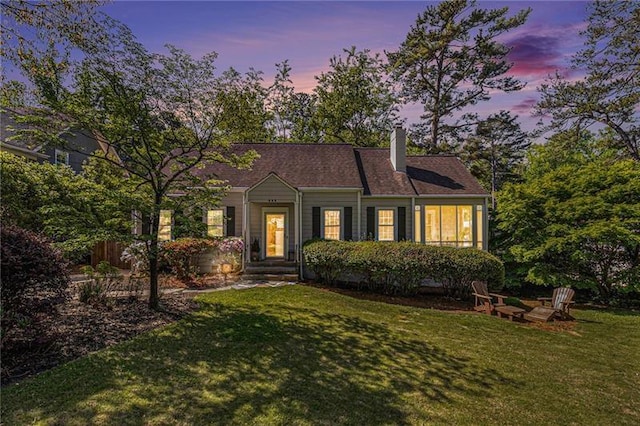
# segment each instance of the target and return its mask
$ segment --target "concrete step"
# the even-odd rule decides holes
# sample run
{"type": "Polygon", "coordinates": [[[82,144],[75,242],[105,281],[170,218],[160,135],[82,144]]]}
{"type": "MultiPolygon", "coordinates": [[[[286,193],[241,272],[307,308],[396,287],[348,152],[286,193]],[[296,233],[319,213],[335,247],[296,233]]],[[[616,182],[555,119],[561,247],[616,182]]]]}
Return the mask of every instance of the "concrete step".
{"type": "Polygon", "coordinates": [[[297,263],[293,261],[275,260],[267,260],[263,261],[258,261],[246,263],[245,267],[263,266],[268,267],[274,266],[285,267],[296,267],[297,263]]]}
{"type": "Polygon", "coordinates": [[[298,281],[298,274],[249,274],[245,273],[241,276],[243,280],[254,281],[294,281],[292,282],[298,281]]]}
{"type": "Polygon", "coordinates": [[[245,273],[252,274],[293,274],[297,273],[297,266],[274,266],[252,265],[247,265],[245,268],[245,273]]]}

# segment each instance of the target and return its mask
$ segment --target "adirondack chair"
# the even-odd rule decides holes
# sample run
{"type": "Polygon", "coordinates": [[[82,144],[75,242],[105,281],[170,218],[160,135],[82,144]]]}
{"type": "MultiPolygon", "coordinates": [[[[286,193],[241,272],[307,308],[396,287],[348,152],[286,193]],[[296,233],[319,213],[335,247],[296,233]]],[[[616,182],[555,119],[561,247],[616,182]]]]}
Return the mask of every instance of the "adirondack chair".
{"type": "Polygon", "coordinates": [[[497,294],[489,293],[487,283],[482,281],[472,281],[473,294],[475,297],[475,305],[474,310],[482,312],[490,316],[495,309],[494,307],[505,306],[504,299],[507,297],[497,294]],[[498,300],[494,303],[494,298],[498,300]]]}
{"type": "Polygon", "coordinates": [[[574,289],[563,287],[559,287],[554,289],[553,293],[551,298],[538,298],[538,301],[542,301],[542,306],[545,306],[546,301],[550,303],[550,307],[556,312],[556,316],[562,319],[574,319],[569,312],[571,304],[575,303],[573,300],[575,293],[574,289]]]}
{"type": "Polygon", "coordinates": [[[538,322],[546,322],[556,318],[573,320],[573,318],[569,313],[570,305],[574,303],[572,300],[576,291],[569,288],[560,287],[555,289],[551,298],[538,298],[538,300],[542,302],[542,305],[536,307],[528,313],[523,314],[525,320],[538,322]],[[547,307],[546,302],[550,303],[547,307]]]}

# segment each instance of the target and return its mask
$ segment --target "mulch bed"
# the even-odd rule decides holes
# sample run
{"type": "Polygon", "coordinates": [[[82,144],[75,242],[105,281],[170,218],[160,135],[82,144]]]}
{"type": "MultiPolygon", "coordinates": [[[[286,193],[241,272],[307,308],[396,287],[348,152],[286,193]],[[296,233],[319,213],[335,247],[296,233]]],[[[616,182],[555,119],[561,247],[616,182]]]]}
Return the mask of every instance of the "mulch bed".
{"type": "Polygon", "coordinates": [[[123,341],[143,332],[174,322],[198,308],[198,304],[193,301],[193,295],[181,293],[162,294],[161,301],[164,310],[160,312],[151,310],[145,297],[136,299],[122,298],[114,299],[110,307],[83,304],[74,298],[60,305],[57,315],[43,316],[37,319],[36,323],[22,330],[14,336],[9,336],[2,353],[1,384],[5,385],[18,381],[53,367],[123,341]]]}

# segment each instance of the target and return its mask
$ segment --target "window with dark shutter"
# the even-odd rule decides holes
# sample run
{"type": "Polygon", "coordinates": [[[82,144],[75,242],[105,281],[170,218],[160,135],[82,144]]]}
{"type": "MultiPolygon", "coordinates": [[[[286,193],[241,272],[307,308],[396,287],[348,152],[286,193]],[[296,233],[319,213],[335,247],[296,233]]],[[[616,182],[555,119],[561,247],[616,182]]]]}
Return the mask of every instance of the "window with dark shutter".
{"type": "Polygon", "coordinates": [[[375,234],[376,227],[376,220],[375,207],[367,207],[366,213],[367,215],[366,227],[367,231],[366,239],[376,239],[376,232],[375,234]]]}
{"type": "Polygon", "coordinates": [[[406,240],[406,207],[398,207],[397,212],[398,210],[398,241],[401,241],[406,240]]]}
{"type": "Polygon", "coordinates": [[[349,241],[353,239],[352,230],[352,221],[353,223],[352,214],[352,207],[344,207],[344,211],[343,232],[343,238],[345,241],[349,241]]]}
{"type": "Polygon", "coordinates": [[[226,235],[229,236],[235,236],[235,207],[231,206],[227,206],[226,211],[227,218],[226,219],[226,235]]]}
{"type": "Polygon", "coordinates": [[[320,207],[313,207],[312,210],[312,238],[320,238],[321,234],[321,229],[320,231],[321,223],[321,211],[320,207]]]}

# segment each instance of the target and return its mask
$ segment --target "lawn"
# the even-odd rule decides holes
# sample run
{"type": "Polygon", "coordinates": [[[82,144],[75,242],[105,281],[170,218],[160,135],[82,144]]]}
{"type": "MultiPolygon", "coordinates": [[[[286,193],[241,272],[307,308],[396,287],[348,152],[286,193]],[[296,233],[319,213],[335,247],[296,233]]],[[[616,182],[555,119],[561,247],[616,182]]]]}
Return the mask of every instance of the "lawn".
{"type": "Polygon", "coordinates": [[[4,424],[323,424],[617,424],[640,424],[640,315],[627,312],[576,310],[577,325],[569,331],[549,331],[478,314],[446,312],[372,302],[309,287],[286,287],[210,293],[201,297],[203,309],[181,321],[52,370],[2,390],[2,420],[4,424]]]}

